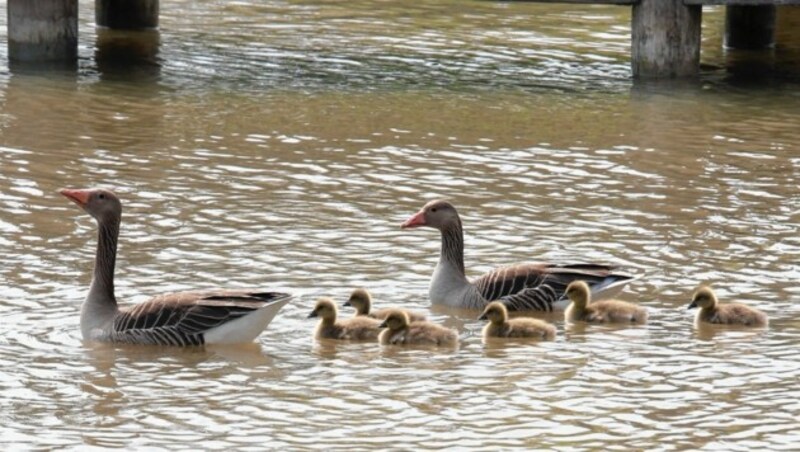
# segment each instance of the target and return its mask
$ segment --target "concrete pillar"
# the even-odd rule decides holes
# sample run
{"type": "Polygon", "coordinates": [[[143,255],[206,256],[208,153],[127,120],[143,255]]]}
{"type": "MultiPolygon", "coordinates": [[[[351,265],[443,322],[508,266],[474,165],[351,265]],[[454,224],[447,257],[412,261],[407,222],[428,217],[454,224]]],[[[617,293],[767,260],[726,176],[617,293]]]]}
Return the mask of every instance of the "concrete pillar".
{"type": "Polygon", "coordinates": [[[696,75],[699,71],[699,64],[702,10],[700,6],[684,6],[683,0],[642,0],[632,8],[632,71],[634,77],[651,78],[679,77],[696,75]]]}
{"type": "Polygon", "coordinates": [[[98,28],[97,33],[95,57],[97,68],[102,78],[119,78],[143,80],[157,78],[160,73],[159,53],[160,35],[158,29],[126,30],[117,30],[105,28],[98,28]]]}
{"type": "Polygon", "coordinates": [[[793,5],[791,6],[781,6],[777,8],[776,29],[776,45],[788,44],[783,47],[791,47],[794,51],[798,46],[793,44],[800,43],[800,5],[793,5]]]}
{"type": "Polygon", "coordinates": [[[40,62],[44,63],[59,62],[70,64],[77,64],[78,14],[78,0],[7,0],[8,39],[9,59],[12,63],[29,63],[40,62]]]}
{"type": "Polygon", "coordinates": [[[159,15],[159,0],[95,0],[95,16],[97,25],[114,29],[136,29],[157,28],[159,15]]]}
{"type": "Polygon", "coordinates": [[[753,6],[746,5],[726,6],[726,17],[724,45],[729,48],[754,50],[772,47],[775,42],[776,5],[753,6]]]}

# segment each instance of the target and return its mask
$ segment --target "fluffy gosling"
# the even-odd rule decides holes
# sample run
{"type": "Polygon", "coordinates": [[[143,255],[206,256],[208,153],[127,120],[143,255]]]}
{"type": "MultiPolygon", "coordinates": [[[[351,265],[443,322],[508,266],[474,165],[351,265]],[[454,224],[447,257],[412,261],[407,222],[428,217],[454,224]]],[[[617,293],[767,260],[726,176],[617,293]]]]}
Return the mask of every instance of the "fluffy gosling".
{"type": "Polygon", "coordinates": [[[478,320],[489,320],[489,322],[483,329],[483,335],[484,339],[493,338],[533,338],[549,340],[555,339],[556,333],[556,327],[542,320],[530,318],[522,318],[508,319],[508,311],[504,304],[498,301],[494,301],[487,306],[478,320]]]}
{"type": "MultiPolygon", "coordinates": [[[[346,307],[353,306],[356,310],[355,316],[367,316],[371,318],[382,320],[385,319],[391,310],[391,308],[387,308],[378,310],[371,310],[372,304],[372,298],[370,293],[365,288],[356,288],[351,294],[347,302],[342,305],[346,307]]],[[[409,316],[410,322],[422,321],[426,321],[426,316],[422,313],[406,310],[409,316]]]]}
{"type": "Polygon", "coordinates": [[[318,324],[315,331],[315,336],[318,339],[355,340],[376,340],[378,336],[381,332],[379,328],[380,322],[374,319],[366,317],[358,317],[337,321],[337,310],[335,302],[329,298],[325,297],[317,300],[314,310],[307,317],[312,318],[318,317],[321,319],[318,324]]]}
{"type": "Polygon", "coordinates": [[[381,344],[386,345],[427,345],[452,346],[458,344],[458,336],[455,331],[427,321],[417,322],[411,322],[407,313],[403,310],[395,309],[389,313],[384,321],[380,325],[381,328],[387,328],[380,333],[379,339],[381,344]]]}
{"type": "Polygon", "coordinates": [[[566,293],[571,302],[565,313],[565,320],[569,322],[584,321],[590,323],[646,323],[648,316],[646,309],[629,303],[617,300],[606,300],[591,302],[591,292],[589,286],[583,281],[574,281],[567,286],[566,293]]]}
{"type": "Polygon", "coordinates": [[[735,303],[720,304],[713,290],[709,286],[704,286],[699,288],[694,292],[691,303],[687,309],[700,308],[696,316],[696,321],[714,324],[739,325],[758,327],[764,327],[768,325],[768,318],[766,314],[761,311],[743,304],[735,303]]]}

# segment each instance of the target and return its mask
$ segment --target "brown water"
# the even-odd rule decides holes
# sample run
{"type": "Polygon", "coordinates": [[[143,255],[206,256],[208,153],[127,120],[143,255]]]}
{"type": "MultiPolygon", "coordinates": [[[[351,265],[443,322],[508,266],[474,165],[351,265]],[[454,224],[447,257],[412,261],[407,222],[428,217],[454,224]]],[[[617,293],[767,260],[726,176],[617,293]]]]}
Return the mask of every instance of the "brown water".
{"type": "Polygon", "coordinates": [[[443,1],[355,1],[227,2],[164,0],[159,54],[133,68],[96,62],[91,2],[81,1],[81,61],[77,75],[0,73],[0,403],[0,442],[26,448],[153,447],[196,449],[360,446],[597,449],[791,449],[800,441],[800,316],[797,261],[800,256],[800,86],[797,72],[800,36],[763,62],[771,70],[746,79],[732,62],[753,56],[720,51],[721,9],[706,10],[703,76],[696,83],[633,85],[628,70],[628,10],[624,8],[443,1]],[[482,344],[477,314],[431,309],[426,299],[428,279],[437,258],[438,239],[433,231],[401,231],[397,225],[430,198],[451,197],[465,219],[467,269],[472,276],[504,263],[533,260],[618,262],[647,273],[622,295],[649,308],[652,322],[640,328],[566,328],[557,316],[558,341],[538,344],[482,344]],[[125,202],[117,285],[120,299],[135,302],[165,291],[218,286],[263,286],[299,294],[252,347],[184,350],[82,344],[77,313],[90,279],[95,235],[92,220],[55,192],[61,186],[114,186],[125,202]],[[308,314],[316,296],[343,298],[358,284],[370,288],[383,306],[397,304],[431,313],[435,321],[460,329],[462,344],[456,352],[381,349],[378,345],[315,343],[308,314]],[[741,300],[765,310],[773,319],[767,332],[694,328],[686,306],[691,289],[701,282],[714,282],[722,298],[741,300]]]}

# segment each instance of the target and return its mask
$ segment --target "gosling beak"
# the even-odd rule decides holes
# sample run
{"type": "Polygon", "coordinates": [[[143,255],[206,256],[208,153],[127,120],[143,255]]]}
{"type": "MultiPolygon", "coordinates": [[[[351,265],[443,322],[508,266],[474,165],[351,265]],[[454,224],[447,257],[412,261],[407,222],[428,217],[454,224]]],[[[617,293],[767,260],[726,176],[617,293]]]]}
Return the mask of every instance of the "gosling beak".
{"type": "Polygon", "coordinates": [[[343,307],[351,307],[352,305],[349,299],[348,301],[346,301],[343,305],[343,307]]]}
{"type": "Polygon", "coordinates": [[[318,316],[318,315],[317,311],[313,311],[306,317],[309,318],[314,318],[318,316]]]}
{"type": "Polygon", "coordinates": [[[58,192],[66,197],[81,207],[85,207],[89,200],[90,194],[90,190],[68,189],[63,189],[58,192]]]}
{"type": "Polygon", "coordinates": [[[425,216],[425,211],[421,210],[401,224],[401,229],[415,228],[426,225],[425,216]]]}
{"type": "Polygon", "coordinates": [[[487,320],[488,318],[486,313],[484,313],[477,319],[480,320],[487,320]]]}
{"type": "Polygon", "coordinates": [[[387,328],[388,326],[387,321],[385,320],[380,324],[379,323],[378,328],[387,328]]]}
{"type": "Polygon", "coordinates": [[[690,310],[698,307],[697,303],[694,301],[692,301],[691,304],[688,305],[687,310],[690,310]]]}

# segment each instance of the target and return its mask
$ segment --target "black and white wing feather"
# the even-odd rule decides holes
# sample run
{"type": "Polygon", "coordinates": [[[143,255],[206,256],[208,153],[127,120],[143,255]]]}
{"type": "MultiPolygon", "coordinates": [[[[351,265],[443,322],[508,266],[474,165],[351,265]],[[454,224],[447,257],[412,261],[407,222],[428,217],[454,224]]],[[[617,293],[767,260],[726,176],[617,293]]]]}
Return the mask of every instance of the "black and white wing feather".
{"type": "Polygon", "coordinates": [[[552,311],[558,302],[564,299],[566,288],[573,280],[585,280],[594,291],[637,278],[630,275],[615,272],[616,267],[607,265],[585,264],[562,265],[556,264],[520,264],[494,270],[477,279],[473,283],[487,303],[496,300],[501,300],[510,311],[552,311]]]}
{"type": "Polygon", "coordinates": [[[290,295],[283,293],[227,290],[223,291],[183,292],[160,296],[120,312],[113,321],[111,339],[115,342],[158,345],[187,346],[204,344],[204,333],[219,326],[242,317],[271,304],[286,300],[290,295]]]}

